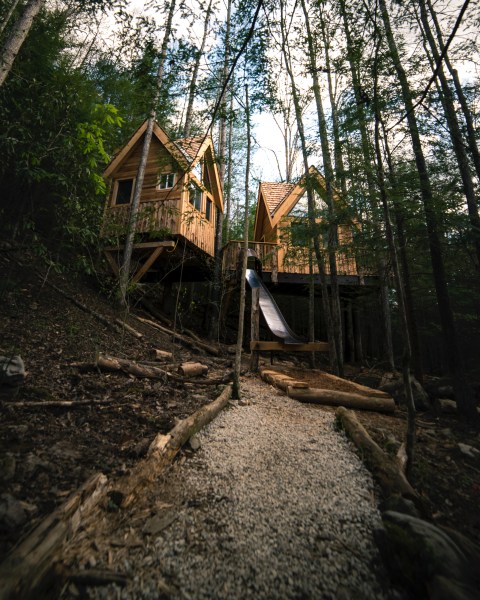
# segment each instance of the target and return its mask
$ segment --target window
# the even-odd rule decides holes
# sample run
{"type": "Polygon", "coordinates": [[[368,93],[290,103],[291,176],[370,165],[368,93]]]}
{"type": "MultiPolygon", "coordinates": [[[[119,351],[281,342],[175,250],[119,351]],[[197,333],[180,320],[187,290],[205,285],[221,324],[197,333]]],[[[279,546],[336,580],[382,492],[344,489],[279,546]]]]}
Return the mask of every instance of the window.
{"type": "Polygon", "coordinates": [[[159,189],[169,189],[173,187],[175,182],[175,173],[165,173],[160,175],[158,186],[159,189]]]}
{"type": "Polygon", "coordinates": [[[116,205],[129,204],[132,196],[134,179],[125,179],[123,180],[118,180],[117,183],[115,197],[114,202],[116,205]]]}
{"type": "Polygon", "coordinates": [[[305,193],[292,208],[287,216],[298,217],[303,218],[308,216],[308,201],[307,196],[305,193]]]}
{"type": "Polygon", "coordinates": [[[202,202],[202,190],[195,184],[191,182],[189,189],[189,202],[193,205],[196,210],[200,211],[202,202]]]}
{"type": "Polygon", "coordinates": [[[202,161],[199,161],[192,170],[192,172],[200,183],[202,183],[202,161]]]}
{"type": "Polygon", "coordinates": [[[211,200],[207,198],[206,205],[206,209],[205,214],[206,218],[208,221],[212,221],[213,217],[213,204],[211,200]]]}
{"type": "Polygon", "coordinates": [[[291,221],[291,244],[294,246],[308,246],[310,237],[309,232],[308,221],[291,221]]]}

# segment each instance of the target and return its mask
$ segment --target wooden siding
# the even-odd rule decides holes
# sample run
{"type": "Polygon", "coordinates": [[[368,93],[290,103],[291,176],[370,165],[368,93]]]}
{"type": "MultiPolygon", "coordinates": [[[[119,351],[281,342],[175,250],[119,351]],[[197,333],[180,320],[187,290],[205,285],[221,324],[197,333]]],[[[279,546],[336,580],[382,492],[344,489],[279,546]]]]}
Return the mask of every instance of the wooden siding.
{"type": "MultiPolygon", "coordinates": [[[[136,232],[143,233],[182,236],[209,255],[214,256],[216,207],[213,196],[208,192],[203,192],[201,211],[197,211],[189,202],[188,175],[181,170],[161,143],[154,136],[150,148],[141,195],[136,232]],[[169,189],[158,189],[159,174],[172,172],[176,173],[174,187],[169,189]],[[205,217],[205,205],[207,196],[212,202],[212,218],[209,222],[205,217]]],[[[131,204],[115,204],[117,181],[125,179],[135,179],[144,141],[142,136],[111,176],[112,184],[105,211],[101,233],[102,237],[120,237],[125,235],[128,229],[128,223],[131,204]]]]}
{"type": "MultiPolygon", "coordinates": [[[[302,246],[293,246],[287,243],[259,242],[251,241],[248,246],[255,251],[262,264],[262,270],[266,272],[298,274],[309,275],[309,262],[308,249],[302,246]]],[[[337,254],[337,267],[338,275],[355,275],[366,274],[365,272],[359,273],[355,257],[352,253],[350,245],[352,241],[352,233],[349,227],[339,226],[339,242],[340,248],[337,254]]],[[[243,241],[230,241],[224,249],[223,260],[223,270],[237,270],[243,241]]],[[[314,256],[313,265],[313,273],[318,275],[318,267],[314,256]]],[[[325,270],[329,275],[328,257],[325,253],[325,270]]],[[[283,222],[284,230],[290,223],[283,222]]]]}

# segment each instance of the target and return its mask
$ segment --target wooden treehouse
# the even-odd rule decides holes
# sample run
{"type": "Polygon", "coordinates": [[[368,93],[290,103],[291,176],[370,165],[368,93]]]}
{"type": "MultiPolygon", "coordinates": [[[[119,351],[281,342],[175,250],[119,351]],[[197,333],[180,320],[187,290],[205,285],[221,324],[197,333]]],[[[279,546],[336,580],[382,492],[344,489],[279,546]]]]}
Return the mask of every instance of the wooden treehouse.
{"type": "MultiPolygon", "coordinates": [[[[166,258],[181,257],[201,263],[214,255],[215,233],[217,213],[223,211],[223,197],[212,139],[208,137],[201,137],[172,140],[160,126],[155,123],[141,192],[139,209],[135,230],[136,236],[133,251],[132,281],[137,282],[148,272],[160,269],[166,258]]],[[[117,276],[122,260],[125,237],[128,230],[132,200],[147,124],[146,120],[113,158],[104,172],[104,176],[111,186],[105,208],[101,234],[105,244],[104,252],[113,271],[117,276]]]]}
{"type": "MultiPolygon", "coordinates": [[[[308,244],[308,213],[305,176],[297,184],[289,183],[260,183],[255,219],[253,240],[249,244],[249,248],[254,251],[260,262],[264,281],[276,283],[306,283],[310,275],[310,262],[308,244]]],[[[352,248],[353,237],[356,224],[351,217],[338,225],[338,250],[336,256],[337,271],[340,283],[349,284],[366,283],[372,274],[371,269],[364,265],[352,248]]],[[[231,241],[224,247],[223,264],[224,271],[234,271],[239,263],[243,241],[231,241]]],[[[325,180],[315,167],[310,167],[309,174],[314,183],[314,192],[317,208],[325,208],[325,180]]],[[[313,255],[312,273],[315,283],[319,283],[318,265],[313,255]]],[[[343,215],[347,213],[340,197],[335,193],[335,203],[343,215]]],[[[322,248],[325,249],[327,232],[320,234],[322,248]]],[[[328,258],[325,253],[325,272],[329,275],[328,258]]],[[[321,218],[316,218],[317,224],[321,224],[321,218]]]]}
{"type": "MultiPolygon", "coordinates": [[[[274,295],[280,311],[295,331],[302,332],[304,339],[308,332],[308,284],[313,278],[316,295],[320,295],[320,277],[315,254],[308,251],[310,242],[306,182],[307,175],[313,184],[316,208],[319,213],[316,220],[324,261],[327,283],[331,283],[327,250],[328,227],[322,227],[322,213],[326,213],[326,181],[315,167],[310,167],[308,174],[297,183],[260,183],[255,219],[253,239],[249,243],[249,255],[256,256],[255,263],[249,258],[250,266],[259,272],[262,281],[274,295]]],[[[338,222],[338,245],[336,253],[337,279],[340,289],[340,296],[345,335],[345,345],[351,358],[362,355],[361,336],[365,340],[373,340],[371,312],[376,311],[379,280],[370,262],[353,244],[358,224],[339,194],[335,191],[334,200],[338,222]]],[[[223,310],[223,319],[227,318],[238,281],[243,250],[243,241],[231,241],[223,248],[223,271],[228,284],[223,310]]],[[[282,348],[277,342],[256,342],[252,349],[282,348]]],[[[325,326],[320,315],[320,309],[315,329],[325,338],[325,326]]],[[[251,339],[259,340],[256,333],[251,339]]]]}

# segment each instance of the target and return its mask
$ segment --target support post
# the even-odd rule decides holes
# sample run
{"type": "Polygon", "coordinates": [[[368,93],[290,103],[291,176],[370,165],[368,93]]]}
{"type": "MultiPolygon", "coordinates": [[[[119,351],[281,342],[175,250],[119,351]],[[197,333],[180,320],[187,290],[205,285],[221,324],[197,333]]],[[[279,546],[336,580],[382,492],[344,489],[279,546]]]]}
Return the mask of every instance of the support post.
{"type": "MultiPolygon", "coordinates": [[[[260,313],[259,306],[260,288],[252,288],[251,293],[251,341],[255,342],[259,341],[260,325],[260,313]]],[[[253,373],[258,371],[259,357],[259,351],[253,349],[251,350],[250,369],[253,373]]]]}

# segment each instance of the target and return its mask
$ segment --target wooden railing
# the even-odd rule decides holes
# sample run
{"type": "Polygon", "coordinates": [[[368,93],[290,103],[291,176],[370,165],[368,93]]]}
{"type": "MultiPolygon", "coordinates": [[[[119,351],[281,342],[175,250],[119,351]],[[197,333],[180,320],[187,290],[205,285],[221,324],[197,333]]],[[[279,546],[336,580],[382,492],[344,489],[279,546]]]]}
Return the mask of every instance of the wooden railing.
{"type": "MultiPolygon", "coordinates": [[[[177,200],[159,201],[148,201],[140,203],[136,227],[136,233],[157,233],[161,232],[167,235],[182,235],[196,246],[212,256],[214,255],[215,233],[215,226],[213,222],[207,220],[204,214],[197,211],[189,205],[184,213],[180,213],[181,202],[177,200]]],[[[121,237],[127,233],[129,221],[130,205],[113,205],[106,209],[104,216],[101,232],[101,237],[121,237]]]]}
{"type": "MultiPolygon", "coordinates": [[[[299,246],[288,247],[284,245],[264,242],[250,242],[248,245],[250,249],[254,250],[262,265],[262,271],[271,272],[273,280],[277,272],[296,274],[309,274],[309,254],[306,248],[299,246]]],[[[356,257],[349,247],[343,246],[337,253],[336,262],[338,275],[362,275],[373,274],[372,269],[358,269],[356,257]]],[[[237,270],[240,266],[240,260],[242,255],[243,241],[235,240],[227,243],[223,250],[223,270],[237,270]]],[[[328,275],[330,271],[328,261],[328,255],[324,253],[325,270],[328,275]]],[[[313,260],[313,273],[318,275],[318,266],[314,255],[313,260]]]]}
{"type": "MultiPolygon", "coordinates": [[[[261,263],[263,271],[275,272],[277,270],[278,252],[279,247],[276,243],[258,242],[253,241],[248,244],[249,249],[253,250],[261,263]]],[[[240,262],[242,255],[243,245],[243,241],[235,240],[231,240],[223,247],[223,270],[235,270],[240,267],[240,262]]]]}

